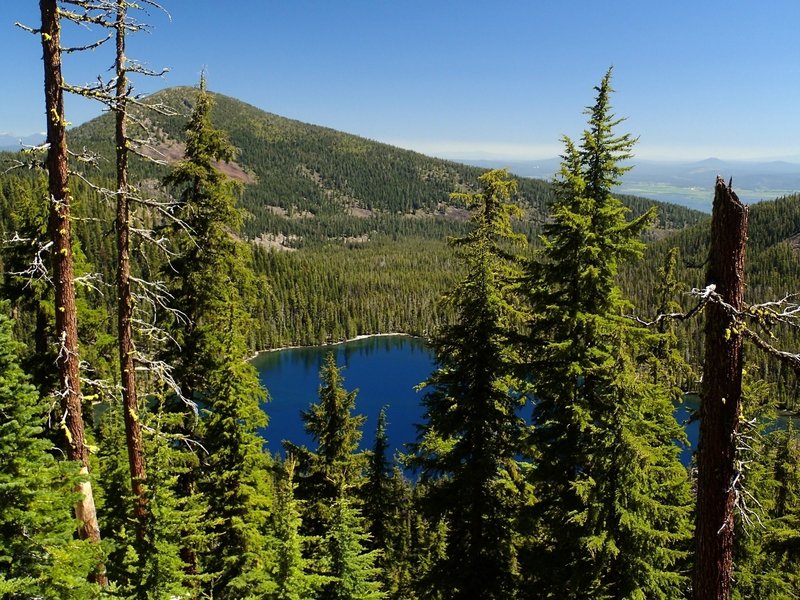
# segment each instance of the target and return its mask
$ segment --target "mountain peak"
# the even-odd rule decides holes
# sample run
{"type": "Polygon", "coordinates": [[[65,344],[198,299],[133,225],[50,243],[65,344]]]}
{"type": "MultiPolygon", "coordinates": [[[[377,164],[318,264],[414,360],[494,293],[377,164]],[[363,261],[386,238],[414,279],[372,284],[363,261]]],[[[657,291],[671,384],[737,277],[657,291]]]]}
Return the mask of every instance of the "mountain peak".
{"type": "MultiPolygon", "coordinates": [[[[322,126],[305,123],[267,112],[230,96],[209,92],[214,100],[211,118],[215,127],[223,130],[238,150],[235,163],[220,166],[244,184],[240,203],[250,216],[245,223],[243,233],[251,239],[272,235],[302,243],[311,239],[362,239],[377,234],[434,235],[440,238],[464,231],[464,208],[450,198],[451,192],[475,190],[478,177],[487,169],[428,156],[322,126]]],[[[176,114],[165,115],[155,111],[138,115],[140,121],[149,123],[153,147],[169,162],[181,159],[187,120],[194,107],[197,88],[172,86],[142,99],[143,103],[158,103],[173,108],[176,114]]],[[[84,145],[106,156],[113,156],[113,115],[107,113],[70,131],[70,144],[76,147],[84,145]]],[[[550,184],[542,180],[519,178],[519,200],[535,223],[541,221],[552,193],[550,184]]],[[[673,225],[693,221],[696,217],[675,208],[664,207],[664,221],[673,225]]],[[[653,205],[653,200],[626,200],[637,214],[653,205]]],[[[142,172],[153,173],[153,166],[146,166],[142,172]]]]}

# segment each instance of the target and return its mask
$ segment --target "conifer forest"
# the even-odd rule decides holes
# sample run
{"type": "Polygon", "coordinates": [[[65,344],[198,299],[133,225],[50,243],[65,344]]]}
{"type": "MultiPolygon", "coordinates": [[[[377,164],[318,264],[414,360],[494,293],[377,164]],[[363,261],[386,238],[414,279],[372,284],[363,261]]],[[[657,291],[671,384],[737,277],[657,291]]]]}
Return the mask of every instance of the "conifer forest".
{"type": "Polygon", "coordinates": [[[30,34],[25,52],[42,54],[46,144],[0,155],[0,599],[374,600],[704,600],[800,598],[800,434],[797,429],[800,307],[800,196],[789,196],[745,207],[729,179],[708,182],[712,216],[677,206],[614,193],[636,150],[636,136],[614,112],[611,68],[586,93],[582,136],[563,139],[560,172],[549,182],[437,159],[270,114],[210,91],[204,74],[196,88],[169,88],[145,97],[134,92],[138,79],[159,75],[127,56],[126,40],[145,29],[150,0],[39,0],[41,21],[22,25],[30,34]],[[385,414],[371,432],[356,408],[356,388],[330,354],[320,372],[319,396],[297,410],[313,444],[285,442],[281,452],[268,452],[270,398],[249,359],[258,351],[288,346],[318,345],[391,331],[429,339],[438,366],[423,383],[423,417],[402,455],[390,456],[385,414]],[[700,439],[688,467],[679,458],[688,441],[674,410],[688,395],[699,396],[700,439]],[[64,80],[62,63],[105,52],[111,69],[86,86],[64,80]],[[70,129],[64,94],[77,94],[104,106],[103,116],[70,129]],[[80,48],[63,48],[62,28],[77,28],[89,38],[80,48]]]}

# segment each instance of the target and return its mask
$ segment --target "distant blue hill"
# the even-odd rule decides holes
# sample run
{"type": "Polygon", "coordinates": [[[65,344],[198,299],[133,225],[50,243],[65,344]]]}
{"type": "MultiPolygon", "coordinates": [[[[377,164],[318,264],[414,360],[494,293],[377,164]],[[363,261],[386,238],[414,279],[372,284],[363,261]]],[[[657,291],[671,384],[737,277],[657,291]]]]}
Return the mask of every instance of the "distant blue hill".
{"type": "Polygon", "coordinates": [[[43,134],[39,133],[21,136],[9,133],[0,133],[0,151],[18,151],[24,146],[30,146],[42,144],[47,137],[43,134]]]}
{"type": "MultiPolygon", "coordinates": [[[[709,213],[713,196],[713,186],[717,175],[733,180],[733,188],[744,202],[751,203],[773,199],[800,191],[800,163],[784,161],[729,161],[716,158],[711,158],[700,161],[662,161],[634,160],[630,163],[634,168],[626,174],[620,192],[678,204],[709,213]]],[[[533,161],[458,160],[468,164],[489,168],[507,167],[513,173],[520,176],[550,179],[559,169],[560,159],[555,158],[533,161]]]]}

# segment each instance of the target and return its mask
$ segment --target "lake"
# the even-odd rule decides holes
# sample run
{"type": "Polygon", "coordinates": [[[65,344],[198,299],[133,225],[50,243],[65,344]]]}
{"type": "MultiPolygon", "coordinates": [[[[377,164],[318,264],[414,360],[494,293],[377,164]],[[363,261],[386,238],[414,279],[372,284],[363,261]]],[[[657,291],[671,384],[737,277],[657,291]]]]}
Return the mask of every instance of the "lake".
{"type": "MultiPolygon", "coordinates": [[[[356,413],[366,416],[360,448],[370,449],[373,444],[378,414],[383,406],[387,407],[387,431],[391,452],[404,451],[404,445],[416,440],[415,424],[421,423],[423,413],[420,403],[423,393],[415,391],[415,387],[427,378],[435,368],[433,352],[422,339],[408,336],[393,335],[371,337],[334,345],[296,348],[260,353],[252,362],[259,372],[260,381],[269,391],[271,398],[265,409],[269,417],[269,425],[263,432],[269,451],[282,451],[281,441],[286,440],[313,447],[313,441],[304,431],[300,413],[318,400],[319,372],[327,353],[335,352],[337,365],[342,369],[345,387],[349,392],[357,388],[356,413]]],[[[681,424],[687,421],[691,411],[697,408],[696,397],[676,408],[676,417],[681,424]]],[[[686,428],[689,439],[694,445],[699,432],[699,423],[695,421],[686,428]]],[[[681,457],[683,464],[689,464],[693,449],[683,449],[681,457]]],[[[530,406],[525,409],[530,415],[530,406]]]]}
{"type": "Polygon", "coordinates": [[[318,403],[319,373],[328,352],[335,352],[337,364],[341,369],[347,391],[358,390],[355,413],[367,416],[360,448],[369,449],[373,446],[378,414],[383,406],[387,407],[387,430],[391,451],[403,449],[403,444],[415,441],[416,433],[414,425],[421,422],[422,414],[420,403],[423,393],[415,391],[415,387],[427,378],[435,368],[433,351],[421,339],[409,336],[393,335],[371,337],[334,345],[296,348],[260,353],[252,362],[259,372],[260,382],[269,390],[271,401],[264,407],[269,417],[269,425],[263,433],[270,451],[282,450],[281,443],[284,439],[313,447],[313,441],[304,431],[300,413],[312,403],[318,403]]]}

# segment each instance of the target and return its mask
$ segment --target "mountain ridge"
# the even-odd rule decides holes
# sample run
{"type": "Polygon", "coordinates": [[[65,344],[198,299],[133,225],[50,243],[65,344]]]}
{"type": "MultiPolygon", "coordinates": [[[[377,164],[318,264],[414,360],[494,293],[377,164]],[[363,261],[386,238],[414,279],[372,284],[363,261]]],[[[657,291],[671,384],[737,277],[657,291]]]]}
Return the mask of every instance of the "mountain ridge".
{"type": "MultiPolygon", "coordinates": [[[[474,189],[477,178],[486,169],[449,160],[440,159],[322,126],[310,124],[273,114],[234,98],[211,92],[215,102],[212,116],[215,126],[226,132],[239,151],[233,167],[238,179],[246,181],[240,202],[252,216],[245,225],[244,235],[253,240],[265,234],[296,240],[331,238],[360,238],[374,234],[423,233],[423,229],[436,236],[457,233],[466,215],[462,206],[450,199],[450,192],[474,189]]],[[[187,118],[198,90],[188,87],[165,88],[141,101],[171,106],[176,114],[168,116],[155,114],[139,116],[154,125],[156,149],[172,149],[172,160],[177,159],[187,118]]],[[[519,182],[519,199],[526,209],[530,232],[537,230],[545,215],[553,192],[549,181],[520,177],[519,182]]],[[[107,113],[69,131],[71,144],[98,148],[104,156],[113,154],[110,134],[113,119],[107,113]]],[[[624,201],[636,215],[657,204],[661,214],[659,226],[662,230],[679,229],[703,217],[676,205],[662,203],[639,197],[624,197],[624,201]]],[[[165,172],[163,168],[139,165],[141,172],[150,177],[157,177],[165,172]]]]}

